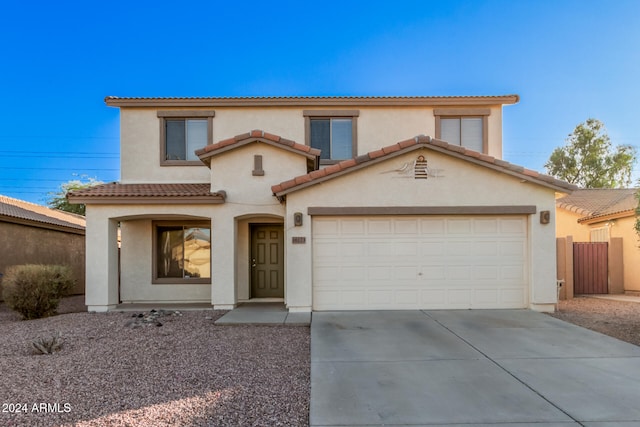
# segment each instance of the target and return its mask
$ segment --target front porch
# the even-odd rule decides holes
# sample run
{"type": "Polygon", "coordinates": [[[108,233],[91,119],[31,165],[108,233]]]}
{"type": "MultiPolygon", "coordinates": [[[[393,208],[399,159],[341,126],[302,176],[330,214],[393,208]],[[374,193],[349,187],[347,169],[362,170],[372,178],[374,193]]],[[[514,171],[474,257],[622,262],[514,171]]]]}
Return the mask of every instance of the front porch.
{"type": "Polygon", "coordinates": [[[276,325],[299,326],[308,326],[311,322],[311,312],[291,312],[285,308],[284,303],[280,302],[248,302],[240,304],[234,309],[224,315],[215,322],[216,325],[276,325]]]}
{"type": "MultiPolygon", "coordinates": [[[[240,302],[237,307],[231,310],[215,321],[215,325],[275,325],[298,326],[309,326],[311,321],[311,312],[289,312],[282,301],[269,302],[261,301],[255,301],[251,302],[240,302]]],[[[120,303],[112,311],[127,312],[151,312],[152,310],[173,312],[178,311],[200,311],[214,310],[210,303],[120,303]]]]}

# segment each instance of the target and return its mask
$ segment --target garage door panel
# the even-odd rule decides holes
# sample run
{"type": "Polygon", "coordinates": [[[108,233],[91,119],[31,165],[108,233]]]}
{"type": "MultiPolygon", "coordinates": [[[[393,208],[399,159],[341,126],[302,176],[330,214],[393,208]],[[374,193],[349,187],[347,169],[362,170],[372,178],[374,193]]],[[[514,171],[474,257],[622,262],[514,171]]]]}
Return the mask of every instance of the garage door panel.
{"type": "Polygon", "coordinates": [[[480,281],[485,280],[494,280],[494,281],[499,279],[499,267],[493,266],[477,266],[474,274],[476,279],[480,281]]]}
{"type": "Polygon", "coordinates": [[[404,240],[396,242],[392,245],[392,250],[391,254],[401,257],[416,257],[419,252],[419,245],[417,241],[409,241],[404,240]]]}
{"type": "Polygon", "coordinates": [[[511,283],[516,283],[520,284],[524,282],[525,276],[524,267],[521,265],[515,265],[511,266],[502,266],[501,269],[500,280],[507,281],[511,283]]]}
{"type": "Polygon", "coordinates": [[[500,232],[503,233],[524,235],[526,232],[526,222],[518,219],[500,219],[500,232]]]}
{"type": "Polygon", "coordinates": [[[359,217],[355,218],[319,217],[313,219],[314,293],[314,310],[481,308],[526,308],[528,291],[527,274],[527,248],[526,217],[484,217],[359,217]]]}
{"type": "Polygon", "coordinates": [[[448,235],[452,235],[461,234],[467,235],[471,234],[472,229],[471,220],[467,219],[450,219],[446,221],[447,226],[446,229],[448,235]]]}
{"type": "Polygon", "coordinates": [[[396,220],[394,224],[394,228],[395,234],[400,235],[410,235],[414,236],[418,234],[419,228],[419,224],[417,219],[410,220],[396,220]]]}
{"type": "Polygon", "coordinates": [[[499,252],[499,244],[494,241],[478,241],[473,243],[471,255],[478,256],[495,257],[499,252]]]}
{"type": "Polygon", "coordinates": [[[435,240],[431,241],[420,241],[420,255],[423,257],[441,256],[444,252],[445,242],[444,240],[435,240]]]}
{"type": "Polygon", "coordinates": [[[391,220],[386,219],[384,220],[370,220],[368,223],[367,230],[369,234],[390,234],[393,230],[393,225],[391,220]]]}
{"type": "Polygon", "coordinates": [[[473,222],[474,228],[474,234],[487,234],[494,235],[498,230],[498,225],[499,219],[477,219],[473,222]]]}
{"type": "Polygon", "coordinates": [[[477,304],[484,305],[494,306],[498,304],[499,300],[499,291],[492,289],[480,289],[475,291],[474,298],[477,304]]]}
{"type": "Polygon", "coordinates": [[[446,271],[446,279],[454,281],[459,280],[469,281],[471,278],[471,268],[462,264],[458,265],[449,266],[446,271]]]}
{"type": "Polygon", "coordinates": [[[468,257],[471,253],[471,248],[472,244],[468,241],[451,241],[446,244],[446,255],[452,257],[468,257]]]}
{"type": "Polygon", "coordinates": [[[422,219],[418,222],[420,222],[420,230],[421,234],[430,234],[443,235],[445,232],[445,219],[438,219],[432,218],[434,219],[422,219]]]}
{"type": "Polygon", "coordinates": [[[365,235],[365,220],[343,220],[340,224],[340,231],[342,235],[365,235]]]}
{"type": "Polygon", "coordinates": [[[383,281],[390,280],[392,277],[393,270],[385,266],[372,266],[367,269],[367,279],[371,281],[383,281]]]}
{"type": "Polygon", "coordinates": [[[514,241],[509,240],[503,241],[498,243],[499,247],[500,256],[505,257],[515,257],[521,259],[524,254],[526,249],[523,241],[518,240],[514,241]]]}
{"type": "Polygon", "coordinates": [[[422,265],[420,269],[420,273],[422,273],[421,279],[427,286],[429,282],[432,282],[438,280],[442,280],[446,279],[445,267],[441,265],[435,265],[431,266],[427,265],[422,265]]]}
{"type": "Polygon", "coordinates": [[[512,289],[506,289],[502,290],[500,295],[502,300],[506,303],[517,304],[525,300],[525,296],[523,288],[514,288],[512,289]]]}
{"type": "Polygon", "coordinates": [[[336,237],[340,236],[339,227],[340,221],[336,219],[325,219],[322,221],[318,221],[314,222],[314,229],[313,231],[315,236],[336,237]]]}

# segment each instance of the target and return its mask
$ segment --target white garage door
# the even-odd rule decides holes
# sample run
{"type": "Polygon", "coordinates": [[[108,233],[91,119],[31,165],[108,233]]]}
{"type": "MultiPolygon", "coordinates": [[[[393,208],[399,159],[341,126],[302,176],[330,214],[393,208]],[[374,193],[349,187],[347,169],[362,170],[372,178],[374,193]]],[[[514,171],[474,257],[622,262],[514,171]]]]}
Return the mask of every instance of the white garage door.
{"type": "Polygon", "coordinates": [[[318,217],[313,218],[313,310],[423,309],[465,308],[526,308],[528,299],[527,270],[527,220],[525,216],[450,216],[444,217],[410,216],[318,217]]]}

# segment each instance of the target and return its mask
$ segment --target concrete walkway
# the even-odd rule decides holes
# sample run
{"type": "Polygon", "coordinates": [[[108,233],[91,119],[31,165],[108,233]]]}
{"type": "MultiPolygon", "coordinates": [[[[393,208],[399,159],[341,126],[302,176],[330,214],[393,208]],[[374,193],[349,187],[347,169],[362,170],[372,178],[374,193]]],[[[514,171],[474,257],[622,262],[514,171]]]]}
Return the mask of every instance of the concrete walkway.
{"type": "Polygon", "coordinates": [[[301,326],[309,326],[311,319],[311,313],[291,313],[285,308],[284,303],[248,303],[242,304],[224,315],[215,322],[216,325],[245,325],[249,324],[258,325],[278,325],[301,326]]]}
{"type": "Polygon", "coordinates": [[[346,312],[315,312],[311,327],[311,395],[310,426],[418,425],[515,426],[590,426],[595,427],[640,426],[640,348],[541,314],[525,310],[468,310],[460,311],[346,312]]]}

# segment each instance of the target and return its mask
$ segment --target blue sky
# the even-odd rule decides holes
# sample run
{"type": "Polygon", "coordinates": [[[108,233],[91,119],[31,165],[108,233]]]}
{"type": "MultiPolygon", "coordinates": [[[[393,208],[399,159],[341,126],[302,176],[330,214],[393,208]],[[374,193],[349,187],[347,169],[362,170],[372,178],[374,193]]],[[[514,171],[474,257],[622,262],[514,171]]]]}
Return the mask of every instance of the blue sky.
{"type": "MultiPolygon", "coordinates": [[[[339,96],[520,95],[521,103],[504,108],[503,140],[505,160],[541,171],[553,148],[562,145],[575,126],[592,116],[604,122],[614,144],[630,144],[640,148],[640,129],[636,125],[640,117],[640,1],[547,0],[473,1],[398,1],[251,2],[109,1],[99,2],[45,1],[11,2],[0,12],[0,82],[2,89],[0,107],[0,194],[40,203],[63,182],[80,177],[92,177],[106,182],[119,180],[119,148],[118,109],[104,106],[104,96],[339,96]]],[[[634,177],[640,178],[640,166],[635,166],[634,177]]]]}

